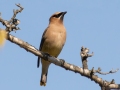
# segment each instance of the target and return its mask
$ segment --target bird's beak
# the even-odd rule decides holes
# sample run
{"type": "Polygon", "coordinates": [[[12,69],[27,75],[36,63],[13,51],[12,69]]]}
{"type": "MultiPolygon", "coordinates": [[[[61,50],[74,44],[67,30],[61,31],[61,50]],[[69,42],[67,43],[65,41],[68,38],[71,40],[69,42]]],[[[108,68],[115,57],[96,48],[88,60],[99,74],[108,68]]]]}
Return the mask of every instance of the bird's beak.
{"type": "Polygon", "coordinates": [[[61,13],[63,14],[61,15],[64,15],[68,12],[66,11],[61,13]]]}
{"type": "Polygon", "coordinates": [[[62,14],[60,18],[62,21],[64,17],[64,16],[67,12],[66,10],[65,12],[61,12],[62,14]]]}

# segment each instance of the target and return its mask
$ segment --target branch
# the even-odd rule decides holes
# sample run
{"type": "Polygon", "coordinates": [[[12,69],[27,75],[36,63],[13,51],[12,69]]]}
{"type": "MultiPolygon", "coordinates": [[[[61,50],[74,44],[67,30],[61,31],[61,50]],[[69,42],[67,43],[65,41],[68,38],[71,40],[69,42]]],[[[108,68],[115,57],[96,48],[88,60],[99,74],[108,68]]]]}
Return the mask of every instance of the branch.
{"type": "Polygon", "coordinates": [[[9,19],[9,23],[13,22],[13,21],[18,13],[21,12],[22,12],[23,8],[24,9],[20,4],[16,4],[16,6],[17,6],[21,9],[13,10],[13,14],[14,13],[12,18],[11,19],[10,21],[9,19]]]}
{"type": "Polygon", "coordinates": [[[112,70],[108,71],[110,72],[101,72],[101,68],[98,68],[98,70],[94,70],[94,66],[91,71],[94,75],[94,73],[98,73],[104,75],[105,75],[113,73],[115,73],[120,69],[112,70]]]}
{"type": "Polygon", "coordinates": [[[15,27],[21,22],[19,20],[15,18],[17,14],[23,10],[23,8],[20,4],[16,4],[16,6],[17,6],[21,9],[13,10],[14,13],[13,16],[9,21],[5,20],[2,19],[1,14],[0,15],[0,22],[7,28],[5,30],[9,32],[13,31],[14,29],[15,31],[21,29],[19,27],[15,27]]]}
{"type": "Polygon", "coordinates": [[[82,45],[81,50],[81,54],[80,52],[82,62],[83,68],[84,69],[88,69],[87,60],[88,57],[92,57],[93,55],[93,51],[92,54],[87,54],[89,53],[89,49],[88,48],[84,48],[82,45]]]}
{"type": "MultiPolygon", "coordinates": [[[[81,49],[81,53],[80,53],[82,61],[83,69],[88,69],[87,60],[88,57],[92,57],[93,55],[93,51],[92,54],[87,54],[89,53],[89,49],[88,48],[84,48],[82,45],[81,49]]],[[[112,73],[116,73],[119,69],[118,69],[114,71],[112,70],[108,72],[101,72],[101,68],[98,68],[98,70],[94,70],[94,66],[91,71],[92,74],[97,73],[104,75],[112,73]]]]}
{"type": "MultiPolygon", "coordinates": [[[[37,56],[39,56],[45,60],[50,62],[67,70],[73,71],[73,72],[81,74],[81,75],[86,77],[92,80],[97,83],[101,86],[103,85],[104,80],[101,79],[103,78],[100,78],[96,75],[91,74],[91,70],[80,68],[82,67],[76,66],[75,65],[65,62],[65,60],[59,59],[49,55],[45,53],[40,51],[33,46],[29,44],[28,43],[21,40],[17,38],[16,37],[9,34],[8,35],[7,39],[11,42],[16,44],[22,48],[23,48],[27,51],[32,53],[37,56]]],[[[106,84],[105,87],[112,88],[120,88],[120,85],[118,84],[114,84],[116,83],[112,84],[110,83],[112,82],[105,81],[106,84]]]]}
{"type": "Polygon", "coordinates": [[[94,72],[104,75],[114,73],[115,73],[120,69],[112,70],[108,71],[110,72],[101,72],[101,70],[102,69],[98,68],[99,69],[94,72]]]}

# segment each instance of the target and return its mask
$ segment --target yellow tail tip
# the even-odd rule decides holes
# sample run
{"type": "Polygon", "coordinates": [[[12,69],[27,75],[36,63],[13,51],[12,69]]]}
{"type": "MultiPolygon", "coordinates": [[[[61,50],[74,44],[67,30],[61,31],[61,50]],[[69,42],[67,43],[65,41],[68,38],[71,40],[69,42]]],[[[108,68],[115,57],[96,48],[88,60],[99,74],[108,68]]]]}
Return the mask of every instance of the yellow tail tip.
{"type": "Polygon", "coordinates": [[[46,83],[42,82],[40,82],[40,86],[46,86],[46,83]]]}
{"type": "Polygon", "coordinates": [[[0,30],[0,46],[3,46],[6,40],[7,34],[6,36],[6,31],[4,30],[0,30]]]}

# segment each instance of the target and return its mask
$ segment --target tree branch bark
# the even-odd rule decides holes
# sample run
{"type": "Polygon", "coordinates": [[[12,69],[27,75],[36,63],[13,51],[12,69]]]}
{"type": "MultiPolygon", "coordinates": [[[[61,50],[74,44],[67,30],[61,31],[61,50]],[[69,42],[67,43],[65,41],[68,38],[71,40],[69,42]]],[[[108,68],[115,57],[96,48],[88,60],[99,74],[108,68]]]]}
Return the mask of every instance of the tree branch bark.
{"type": "Polygon", "coordinates": [[[26,49],[25,50],[30,52],[37,56],[39,56],[45,60],[46,60],[54,64],[63,68],[67,70],[74,71],[72,72],[79,73],[81,75],[86,77],[97,83],[102,87],[103,86],[103,82],[104,82],[104,86],[108,88],[116,88],[116,89],[120,88],[120,84],[117,84],[106,81],[101,78],[100,78],[96,75],[93,74],[91,70],[81,68],[81,67],[73,65],[73,64],[68,63],[61,59],[56,58],[52,56],[50,56],[50,55],[40,51],[33,46],[26,42],[24,42],[24,41],[19,39],[14,36],[13,36],[10,34],[9,33],[7,39],[11,42],[16,44],[22,48],[26,49]]]}

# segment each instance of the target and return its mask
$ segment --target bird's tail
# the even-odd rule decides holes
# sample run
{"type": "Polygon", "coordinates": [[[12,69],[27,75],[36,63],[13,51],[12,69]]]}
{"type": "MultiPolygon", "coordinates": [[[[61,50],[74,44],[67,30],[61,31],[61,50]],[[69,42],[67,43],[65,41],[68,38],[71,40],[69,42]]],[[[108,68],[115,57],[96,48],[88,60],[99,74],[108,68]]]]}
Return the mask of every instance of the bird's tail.
{"type": "Polygon", "coordinates": [[[50,63],[50,62],[44,60],[40,60],[42,61],[42,70],[40,83],[41,86],[46,86],[47,78],[48,70],[50,63]]]}
{"type": "Polygon", "coordinates": [[[42,74],[41,76],[40,85],[42,86],[46,86],[47,78],[47,72],[46,74],[42,74]]]}
{"type": "Polygon", "coordinates": [[[37,68],[39,68],[40,62],[40,57],[38,57],[37,64],[37,68]]]}

